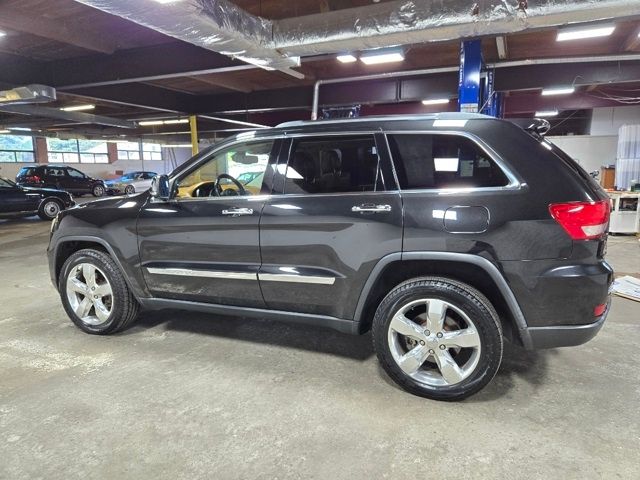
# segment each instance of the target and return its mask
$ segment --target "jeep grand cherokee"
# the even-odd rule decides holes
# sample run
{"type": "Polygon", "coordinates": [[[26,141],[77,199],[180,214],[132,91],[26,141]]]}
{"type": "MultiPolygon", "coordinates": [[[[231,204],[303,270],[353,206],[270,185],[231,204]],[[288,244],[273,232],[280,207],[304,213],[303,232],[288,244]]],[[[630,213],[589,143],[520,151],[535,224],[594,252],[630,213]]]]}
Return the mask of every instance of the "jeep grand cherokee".
{"type": "Polygon", "coordinates": [[[607,316],[612,270],[603,259],[609,215],[609,201],[604,191],[569,157],[541,136],[506,121],[470,114],[426,115],[292,123],[238,135],[215,145],[177,168],[171,175],[155,177],[151,192],[88,203],[61,213],[54,224],[48,253],[52,280],[72,321],[85,332],[105,335],[125,329],[141,309],[173,308],[286,320],[330,327],[345,333],[361,334],[371,330],[376,353],[388,375],[408,392],[434,399],[462,399],[482,389],[499,370],[505,339],[530,349],[577,345],[594,338],[607,316]],[[261,190],[249,191],[236,177],[249,169],[263,173],[261,190]],[[207,184],[184,198],[176,195],[181,185],[207,184]]]}

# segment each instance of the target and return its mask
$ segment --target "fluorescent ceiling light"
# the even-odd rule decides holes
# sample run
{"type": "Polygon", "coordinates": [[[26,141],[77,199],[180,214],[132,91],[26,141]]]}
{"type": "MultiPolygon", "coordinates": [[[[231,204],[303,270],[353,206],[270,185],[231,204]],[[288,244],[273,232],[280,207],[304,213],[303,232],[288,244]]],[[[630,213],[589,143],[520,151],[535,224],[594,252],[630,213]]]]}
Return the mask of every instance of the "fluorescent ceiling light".
{"type": "Polygon", "coordinates": [[[428,99],[422,100],[422,104],[425,105],[435,105],[448,104],[450,101],[450,99],[446,99],[442,98],[444,99],[428,99]]]}
{"type": "Polygon", "coordinates": [[[339,62],[344,63],[352,63],[357,61],[357,59],[354,55],[350,54],[341,54],[343,55],[339,55],[336,57],[339,62]]]}
{"type": "Polygon", "coordinates": [[[138,122],[138,125],[143,126],[154,126],[163,125],[182,124],[187,123],[190,121],[187,119],[172,119],[168,120],[156,120],[142,121],[138,122]]]}
{"type": "Polygon", "coordinates": [[[153,0],[157,2],[157,3],[164,4],[175,3],[183,0],[153,0]]]}
{"type": "Polygon", "coordinates": [[[6,134],[11,133],[10,130],[2,129],[0,130],[0,134],[6,134]]]}
{"type": "Polygon", "coordinates": [[[379,64],[395,62],[399,62],[404,60],[404,53],[400,50],[381,50],[379,51],[372,51],[364,53],[360,56],[360,60],[367,65],[375,65],[379,64]]]}
{"type": "Polygon", "coordinates": [[[537,111],[534,116],[537,117],[551,117],[556,116],[559,114],[558,110],[549,110],[545,111],[537,111]]]}
{"type": "Polygon", "coordinates": [[[60,108],[60,110],[69,112],[80,111],[92,110],[95,109],[95,105],[89,104],[87,105],[82,105],[72,106],[60,108]]]}
{"type": "Polygon", "coordinates": [[[571,94],[575,92],[575,88],[573,87],[562,87],[560,88],[553,88],[543,89],[542,91],[542,95],[544,96],[561,95],[571,94]]]}
{"type": "Polygon", "coordinates": [[[601,37],[610,36],[614,31],[616,27],[615,25],[602,25],[598,26],[565,29],[559,31],[557,37],[557,42],[566,41],[601,37]]]}
{"type": "Polygon", "coordinates": [[[25,127],[7,127],[9,130],[14,131],[31,131],[31,128],[25,127]]]}
{"type": "Polygon", "coordinates": [[[0,37],[3,37],[7,35],[6,32],[0,30],[0,37]]]}

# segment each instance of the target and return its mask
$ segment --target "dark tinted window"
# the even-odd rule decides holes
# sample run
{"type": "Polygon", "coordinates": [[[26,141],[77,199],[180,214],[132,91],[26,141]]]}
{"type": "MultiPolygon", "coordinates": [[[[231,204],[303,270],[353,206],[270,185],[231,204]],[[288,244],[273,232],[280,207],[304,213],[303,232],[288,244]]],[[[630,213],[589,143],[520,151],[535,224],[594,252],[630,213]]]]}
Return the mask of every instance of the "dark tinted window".
{"type": "Polygon", "coordinates": [[[476,143],[466,137],[453,135],[406,134],[388,135],[390,146],[401,188],[405,189],[498,187],[508,185],[508,180],[502,171],[476,143]]]}
{"type": "Polygon", "coordinates": [[[348,136],[342,137],[336,136],[293,139],[289,162],[286,170],[285,193],[324,193],[361,192],[381,190],[381,179],[379,173],[379,157],[373,136],[366,135],[362,136],[348,136]]]}
{"type": "Polygon", "coordinates": [[[53,167],[50,167],[46,168],[46,175],[50,176],[59,177],[63,177],[66,175],[65,170],[64,168],[53,167]]]}

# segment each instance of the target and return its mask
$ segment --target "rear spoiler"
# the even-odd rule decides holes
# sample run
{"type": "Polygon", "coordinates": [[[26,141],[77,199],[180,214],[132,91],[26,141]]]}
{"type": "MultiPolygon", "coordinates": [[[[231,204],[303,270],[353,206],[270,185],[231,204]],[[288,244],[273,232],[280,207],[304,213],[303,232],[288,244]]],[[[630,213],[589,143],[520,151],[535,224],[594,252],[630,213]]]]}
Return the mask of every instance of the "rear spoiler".
{"type": "Polygon", "coordinates": [[[529,118],[523,119],[516,118],[512,119],[505,119],[515,124],[536,138],[540,138],[547,134],[551,127],[550,123],[546,120],[541,118],[529,118]]]}

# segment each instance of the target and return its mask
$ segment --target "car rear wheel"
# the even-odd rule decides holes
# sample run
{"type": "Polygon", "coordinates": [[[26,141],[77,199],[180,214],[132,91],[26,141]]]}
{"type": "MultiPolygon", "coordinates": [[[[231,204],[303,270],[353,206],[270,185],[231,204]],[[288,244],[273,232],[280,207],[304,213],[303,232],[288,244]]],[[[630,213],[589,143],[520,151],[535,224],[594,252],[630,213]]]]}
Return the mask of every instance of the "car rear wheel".
{"type": "Polygon", "coordinates": [[[58,286],[62,302],[66,312],[75,325],[87,333],[96,334],[110,334],[123,330],[133,322],[137,316],[139,310],[139,306],[129,289],[122,273],[113,259],[106,252],[90,249],[83,249],[70,256],[64,264],[60,274],[58,286]]]}
{"type": "Polygon", "coordinates": [[[92,193],[94,197],[101,197],[103,196],[105,192],[105,188],[101,185],[95,185],[92,190],[92,193]]]}
{"type": "Polygon", "coordinates": [[[126,186],[124,191],[126,195],[127,194],[130,195],[135,193],[135,188],[133,185],[129,185],[127,186],[126,186]]]}
{"type": "Polygon", "coordinates": [[[373,343],[379,360],[387,373],[399,386],[413,394],[437,400],[461,400],[477,392],[486,386],[496,374],[502,359],[503,345],[501,326],[497,313],[487,298],[473,287],[451,279],[439,277],[424,277],[410,280],[399,285],[388,294],[377,309],[373,324],[373,343]]]}
{"type": "Polygon", "coordinates": [[[43,220],[53,220],[64,207],[62,203],[58,200],[52,199],[45,199],[40,205],[38,211],[38,216],[43,220]]]}

